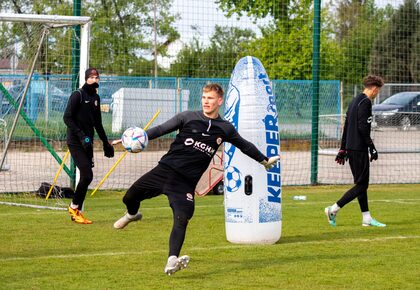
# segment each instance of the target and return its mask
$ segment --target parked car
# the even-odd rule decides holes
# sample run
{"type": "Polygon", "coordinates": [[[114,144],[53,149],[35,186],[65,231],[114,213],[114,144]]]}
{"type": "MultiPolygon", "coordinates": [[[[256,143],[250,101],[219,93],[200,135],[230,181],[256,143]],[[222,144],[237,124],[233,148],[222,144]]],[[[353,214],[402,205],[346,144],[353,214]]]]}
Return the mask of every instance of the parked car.
{"type": "Polygon", "coordinates": [[[388,98],[381,103],[373,106],[372,109],[374,117],[374,125],[379,126],[395,126],[402,130],[408,130],[414,126],[420,126],[420,92],[400,92],[388,98]]]}

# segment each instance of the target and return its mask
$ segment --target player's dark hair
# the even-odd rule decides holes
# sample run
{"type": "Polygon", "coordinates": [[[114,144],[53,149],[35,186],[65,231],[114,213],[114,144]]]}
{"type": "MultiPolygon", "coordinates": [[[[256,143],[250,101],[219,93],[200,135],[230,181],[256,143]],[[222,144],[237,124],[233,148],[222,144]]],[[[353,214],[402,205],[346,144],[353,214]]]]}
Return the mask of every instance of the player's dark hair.
{"type": "Polygon", "coordinates": [[[215,83],[208,83],[210,84],[206,84],[203,88],[203,92],[206,92],[213,91],[217,93],[219,97],[223,98],[224,94],[224,90],[223,89],[219,84],[215,83]]]}
{"type": "Polygon", "coordinates": [[[369,88],[373,86],[380,88],[384,85],[384,82],[382,78],[378,76],[374,75],[367,75],[363,80],[363,85],[365,88],[369,88]]]}

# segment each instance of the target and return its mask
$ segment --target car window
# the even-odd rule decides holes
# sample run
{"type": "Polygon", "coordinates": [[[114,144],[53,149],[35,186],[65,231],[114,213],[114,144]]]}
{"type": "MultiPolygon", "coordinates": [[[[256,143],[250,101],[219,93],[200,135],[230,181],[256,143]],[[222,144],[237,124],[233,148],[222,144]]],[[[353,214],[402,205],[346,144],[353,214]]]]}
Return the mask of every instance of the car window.
{"type": "Polygon", "coordinates": [[[403,92],[405,93],[399,93],[392,96],[382,102],[382,104],[395,105],[400,105],[404,106],[406,105],[414,99],[417,95],[417,93],[407,92],[403,92]]]}

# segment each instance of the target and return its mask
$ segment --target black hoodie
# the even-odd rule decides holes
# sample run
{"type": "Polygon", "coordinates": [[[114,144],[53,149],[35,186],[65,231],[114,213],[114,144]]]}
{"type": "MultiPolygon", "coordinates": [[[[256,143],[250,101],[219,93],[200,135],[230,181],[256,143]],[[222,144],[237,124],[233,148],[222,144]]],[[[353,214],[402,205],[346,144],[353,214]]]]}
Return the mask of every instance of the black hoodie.
{"type": "Polygon", "coordinates": [[[98,84],[96,83],[89,85],[85,83],[82,88],[73,92],[69,98],[63,118],[64,122],[67,126],[67,144],[80,145],[82,139],[86,136],[93,140],[94,128],[103,142],[108,142],[102,123],[100,107],[100,98],[96,90],[98,84]]]}

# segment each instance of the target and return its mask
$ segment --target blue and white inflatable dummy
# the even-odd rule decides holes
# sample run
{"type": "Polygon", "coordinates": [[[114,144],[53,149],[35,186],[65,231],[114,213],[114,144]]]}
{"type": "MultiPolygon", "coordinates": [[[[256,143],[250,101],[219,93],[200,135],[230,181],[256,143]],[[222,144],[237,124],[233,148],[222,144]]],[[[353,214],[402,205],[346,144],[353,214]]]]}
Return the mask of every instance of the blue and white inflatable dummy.
{"type": "MultiPolygon", "coordinates": [[[[225,143],[224,152],[224,180],[225,190],[224,194],[225,220],[227,240],[233,243],[252,244],[274,244],[280,239],[282,218],[281,207],[281,175],[280,162],[269,171],[265,170],[264,166],[244,154],[234,146],[229,143],[225,143]]],[[[268,157],[280,155],[280,143],[278,117],[275,99],[268,76],[261,62],[256,58],[248,56],[239,60],[232,73],[225,101],[225,119],[231,122],[242,137],[251,142],[268,157]]]]}

